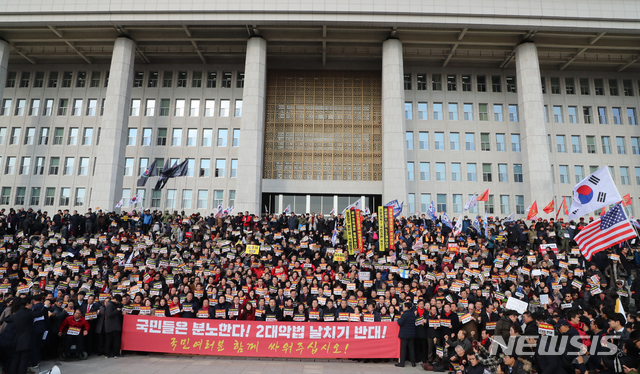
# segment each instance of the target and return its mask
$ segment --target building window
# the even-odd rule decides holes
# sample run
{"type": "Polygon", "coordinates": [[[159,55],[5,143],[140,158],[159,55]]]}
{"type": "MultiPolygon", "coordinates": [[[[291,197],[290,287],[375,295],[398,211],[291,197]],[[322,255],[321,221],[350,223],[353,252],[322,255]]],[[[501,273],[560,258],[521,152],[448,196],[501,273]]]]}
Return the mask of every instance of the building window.
{"type": "Polygon", "coordinates": [[[453,182],[457,182],[461,181],[461,164],[459,163],[451,163],[451,170],[452,180],[453,182]]]}
{"type": "Polygon", "coordinates": [[[22,157],[20,166],[19,175],[29,175],[30,173],[31,157],[22,157]]]}
{"type": "Polygon", "coordinates": [[[207,117],[212,117],[214,116],[215,100],[210,99],[206,99],[208,100],[205,100],[205,111],[204,116],[207,117]]]}
{"type": "Polygon", "coordinates": [[[404,107],[405,115],[405,119],[410,120],[412,119],[412,102],[405,102],[404,107]]]}
{"type": "Polygon", "coordinates": [[[508,175],[507,168],[507,164],[498,164],[499,170],[499,182],[504,182],[504,183],[508,182],[508,175]]]}
{"type": "Polygon", "coordinates": [[[192,85],[190,85],[194,88],[198,88],[202,87],[202,71],[193,71],[192,74],[192,85]]]}
{"type": "Polygon", "coordinates": [[[616,125],[622,125],[621,114],[621,108],[619,108],[613,107],[612,110],[613,124],[616,125]]]}
{"type": "Polygon", "coordinates": [[[581,153],[581,147],[580,136],[577,136],[573,135],[572,137],[571,135],[572,148],[572,152],[575,153],[581,153]]]}
{"type": "Polygon", "coordinates": [[[565,136],[563,135],[556,135],[557,152],[560,153],[566,153],[566,149],[565,136]]]}
{"type": "Polygon", "coordinates": [[[160,128],[158,129],[157,144],[159,146],[164,146],[166,145],[167,137],[167,129],[165,128],[160,128]]]}
{"type": "Polygon", "coordinates": [[[486,182],[492,182],[492,177],[491,164],[484,163],[482,164],[483,170],[483,181],[486,182]]]}
{"type": "Polygon", "coordinates": [[[144,77],[144,72],[140,71],[135,71],[137,72],[134,72],[133,84],[133,88],[138,88],[143,87],[144,77]]]}
{"type": "Polygon", "coordinates": [[[199,116],[200,100],[198,99],[191,99],[190,101],[190,105],[189,116],[194,117],[195,117],[199,116]]]}
{"type": "Polygon", "coordinates": [[[26,99],[17,99],[16,107],[15,110],[14,115],[17,116],[23,116],[24,114],[26,103],[26,99]]]}
{"type": "Polygon", "coordinates": [[[71,189],[69,188],[61,188],[60,198],[59,201],[59,205],[64,206],[68,206],[70,202],[70,195],[71,189]]]}
{"type": "Polygon", "coordinates": [[[89,165],[89,158],[87,157],[81,157],[80,159],[78,173],[79,176],[86,176],[88,175],[89,165]]]}
{"type": "Polygon", "coordinates": [[[518,122],[518,118],[517,105],[510,105],[508,106],[509,110],[509,121],[512,122],[518,122]]]}
{"type": "Polygon", "coordinates": [[[501,152],[505,152],[506,150],[505,138],[505,134],[496,134],[496,151],[501,152]]]}
{"type": "Polygon", "coordinates": [[[237,72],[236,84],[236,88],[243,88],[244,86],[244,72],[239,72],[241,71],[237,72]]]}
{"type": "Polygon", "coordinates": [[[430,194],[421,194],[420,197],[421,202],[421,206],[420,208],[422,212],[426,212],[428,209],[430,205],[431,199],[430,194]]]}
{"type": "Polygon", "coordinates": [[[31,190],[30,201],[30,205],[37,206],[39,205],[40,200],[40,196],[41,188],[39,187],[32,187],[31,190]]]}
{"type": "Polygon", "coordinates": [[[453,151],[459,151],[460,149],[460,138],[459,133],[455,133],[453,132],[451,133],[450,134],[450,150],[453,151]]]}
{"type": "Polygon", "coordinates": [[[10,99],[3,99],[2,106],[1,110],[0,115],[5,116],[9,116],[11,112],[12,100],[10,99]]]}
{"type": "Polygon", "coordinates": [[[453,213],[462,213],[463,209],[462,195],[460,194],[454,194],[452,195],[453,209],[453,213]]]}
{"type": "Polygon", "coordinates": [[[488,121],[488,104],[478,104],[479,110],[479,120],[482,121],[488,121]]]}
{"type": "Polygon", "coordinates": [[[425,74],[417,74],[417,90],[426,91],[427,89],[427,75],[425,74]]]}
{"type": "Polygon", "coordinates": [[[25,205],[25,199],[26,191],[26,187],[18,187],[16,188],[15,205],[18,206],[25,205]]]}
{"type": "Polygon", "coordinates": [[[168,189],[167,192],[166,204],[166,208],[171,209],[175,209],[176,207],[176,200],[177,190],[173,189],[168,189]]]}
{"type": "Polygon", "coordinates": [[[473,121],[473,104],[467,103],[466,102],[463,106],[463,109],[464,113],[463,113],[465,122],[466,121],[473,121]]]}
{"type": "Polygon", "coordinates": [[[407,150],[413,150],[413,132],[406,132],[405,136],[406,140],[406,146],[407,150]]]}
{"type": "Polygon", "coordinates": [[[438,150],[444,150],[444,133],[440,132],[437,132],[434,134],[435,148],[433,149],[438,150]]]}
{"type": "Polygon", "coordinates": [[[566,165],[560,165],[559,168],[560,183],[563,184],[568,184],[570,183],[568,170],[568,166],[566,165]]]}
{"type": "Polygon", "coordinates": [[[58,85],[58,72],[50,72],[49,74],[48,87],[51,88],[56,88],[58,85]]]}
{"type": "Polygon", "coordinates": [[[429,133],[427,132],[419,132],[419,149],[422,150],[428,150],[429,148],[429,133]]]}
{"type": "Polygon", "coordinates": [[[225,176],[226,160],[224,159],[216,159],[216,166],[215,173],[215,177],[224,178],[225,176]]]}
{"type": "Polygon", "coordinates": [[[200,209],[207,209],[208,207],[207,201],[208,199],[208,191],[206,190],[198,190],[197,203],[197,208],[200,209]]]}
{"type": "Polygon", "coordinates": [[[580,81],[580,89],[581,95],[590,95],[590,88],[589,79],[587,78],[580,78],[579,83],[580,81]]]}
{"type": "Polygon", "coordinates": [[[436,181],[446,181],[446,174],[445,163],[441,163],[439,162],[437,163],[436,164],[436,181]]]}
{"type": "Polygon", "coordinates": [[[161,99],[160,102],[160,111],[159,115],[162,116],[169,116],[170,108],[170,100],[168,99],[161,99]]]}
{"type": "Polygon", "coordinates": [[[576,124],[574,123],[578,123],[577,120],[577,107],[573,106],[569,106],[568,109],[568,115],[569,123],[576,124]]]}
{"type": "Polygon", "coordinates": [[[36,157],[36,162],[34,171],[34,175],[43,175],[44,173],[44,171],[45,157],[36,157]]]}
{"type": "Polygon", "coordinates": [[[143,175],[146,170],[149,166],[149,158],[140,158],[139,161],[139,166],[137,175],[139,176],[143,175]]]}
{"type": "Polygon", "coordinates": [[[134,158],[125,158],[125,165],[124,172],[124,176],[133,176],[134,162],[134,158]]]}
{"type": "Polygon", "coordinates": [[[456,103],[450,103],[449,102],[448,107],[449,120],[453,121],[457,121],[458,119],[458,104],[456,103]]]}
{"type": "Polygon", "coordinates": [[[178,71],[177,82],[177,87],[180,88],[186,88],[187,86],[187,72],[185,71],[178,71]]]}
{"type": "Polygon", "coordinates": [[[171,145],[174,146],[181,146],[182,140],[182,134],[183,130],[178,128],[174,128],[172,131],[172,138],[171,145]]]}
{"type": "Polygon", "coordinates": [[[441,103],[433,103],[433,119],[436,120],[442,120],[443,118],[443,104],[441,103]]]}
{"type": "Polygon", "coordinates": [[[76,192],[74,202],[74,206],[82,206],[84,205],[85,195],[85,188],[76,188],[76,192]]]}
{"type": "Polygon", "coordinates": [[[62,86],[60,87],[67,88],[71,87],[71,85],[73,74],[74,73],[66,71],[64,72],[63,73],[62,86]]]}
{"type": "Polygon", "coordinates": [[[183,99],[176,99],[175,104],[175,115],[176,117],[180,117],[184,116],[185,104],[185,100],[183,99]]]}
{"type": "Polygon", "coordinates": [[[593,123],[592,120],[592,110],[590,106],[584,106],[583,109],[583,116],[584,122],[585,124],[589,124],[593,123]]]}
{"type": "Polygon", "coordinates": [[[127,145],[130,146],[136,146],[137,144],[137,137],[138,129],[136,128],[129,128],[128,131],[127,145]]]}
{"type": "Polygon", "coordinates": [[[207,74],[207,88],[215,88],[216,86],[217,72],[215,71],[208,71],[207,74]]]}
{"type": "Polygon", "coordinates": [[[634,96],[632,80],[623,80],[624,97],[625,96],[634,96]]]}
{"type": "Polygon", "coordinates": [[[486,76],[482,75],[479,75],[476,77],[477,81],[477,91],[480,92],[486,92],[486,76]]]}
{"type": "Polygon", "coordinates": [[[496,93],[502,92],[501,87],[501,76],[492,76],[492,90],[495,94],[496,93]]]}
{"type": "Polygon", "coordinates": [[[640,143],[639,145],[640,138],[636,137],[631,137],[631,142],[632,148],[631,146],[632,154],[636,155],[640,155],[640,143]]]}
{"type": "Polygon", "coordinates": [[[220,107],[219,116],[222,117],[229,117],[230,101],[231,100],[220,100],[220,107]]]}
{"type": "Polygon", "coordinates": [[[50,175],[56,175],[58,174],[60,159],[59,157],[51,157],[50,162],[49,176],[50,175]]]}
{"type": "Polygon", "coordinates": [[[582,165],[575,165],[574,167],[574,171],[575,179],[576,183],[584,179],[584,169],[582,165]]]}
{"type": "Polygon", "coordinates": [[[575,82],[574,78],[565,78],[565,90],[566,94],[571,95],[575,94],[575,82]]]}
{"type": "Polygon", "coordinates": [[[418,119],[421,120],[426,120],[428,119],[427,110],[428,104],[423,102],[419,102],[418,105],[418,119]]]}
{"type": "Polygon", "coordinates": [[[507,92],[512,93],[517,93],[516,77],[512,76],[509,76],[507,77],[506,78],[507,92]]]}
{"type": "Polygon", "coordinates": [[[516,195],[516,214],[522,215],[525,214],[524,200],[524,196],[522,195],[516,195]]]}
{"type": "Polygon", "coordinates": [[[411,90],[412,88],[412,75],[410,74],[404,74],[404,90],[411,90]]]}
{"type": "Polygon", "coordinates": [[[237,117],[241,117],[242,115],[243,100],[238,99],[236,100],[235,101],[235,111],[234,116],[237,117]]]}
{"type": "Polygon", "coordinates": [[[201,159],[200,162],[200,166],[199,177],[209,177],[210,173],[210,159],[206,158],[208,159],[201,159]]]}
{"type": "Polygon", "coordinates": [[[636,183],[638,185],[640,185],[640,167],[635,167],[636,183]]]}
{"type": "Polygon", "coordinates": [[[447,87],[448,91],[457,91],[457,76],[455,75],[447,75],[447,87]]]}
{"type": "Polygon", "coordinates": [[[2,187],[2,192],[0,196],[0,205],[8,205],[10,204],[10,200],[11,188],[9,187],[2,187]]]}
{"type": "Polygon", "coordinates": [[[586,136],[587,146],[587,153],[592,154],[596,154],[595,136],[586,136]]]}
{"type": "Polygon", "coordinates": [[[500,206],[501,214],[506,215],[508,215],[510,211],[509,208],[509,196],[507,195],[500,195],[500,206]]]}
{"type": "Polygon", "coordinates": [[[603,154],[611,154],[610,143],[610,137],[608,136],[602,136],[602,144],[603,154]]]}
{"type": "Polygon", "coordinates": [[[414,162],[407,162],[407,169],[408,181],[414,181],[414,162]]]}
{"type": "Polygon", "coordinates": [[[195,147],[197,144],[197,129],[188,129],[187,132],[187,146],[191,147],[195,147]]]}
{"type": "Polygon", "coordinates": [[[617,79],[609,79],[609,83],[610,95],[613,96],[619,96],[618,83],[617,79]]]}
{"type": "Polygon", "coordinates": [[[626,154],[625,144],[624,141],[624,137],[616,137],[617,153],[622,155],[626,154]]]}
{"type": "Polygon", "coordinates": [[[628,121],[629,125],[637,125],[637,121],[636,110],[635,108],[627,108],[627,113],[628,121]]]}
{"type": "Polygon", "coordinates": [[[39,112],[40,103],[40,99],[32,99],[29,111],[29,115],[32,116],[38,116],[39,112]]]}
{"type": "Polygon", "coordinates": [[[69,99],[59,99],[58,116],[66,116],[69,102],[69,99]]]}
{"type": "Polygon", "coordinates": [[[436,201],[436,209],[438,213],[446,213],[446,194],[437,194],[436,201]]]}
{"type": "Polygon", "coordinates": [[[88,99],[87,102],[86,115],[89,116],[95,116],[96,114],[97,103],[97,99],[88,99]]]}
{"type": "Polygon", "coordinates": [[[203,129],[202,144],[203,147],[210,147],[212,144],[212,136],[213,130],[211,129],[203,129]]]}
{"type": "Polygon", "coordinates": [[[160,190],[157,191],[155,190],[152,191],[151,206],[153,208],[158,208],[160,207],[161,199],[161,195],[162,191],[160,190]]]}
{"type": "Polygon", "coordinates": [[[240,129],[233,129],[233,141],[232,146],[235,147],[239,147],[240,131],[240,129]]]}
{"type": "Polygon", "coordinates": [[[217,146],[220,147],[226,147],[227,145],[228,130],[226,129],[218,129],[218,135],[217,146]]]}
{"type": "Polygon", "coordinates": [[[442,78],[441,74],[432,74],[432,90],[437,91],[441,91],[442,89],[442,78]]]}
{"type": "Polygon", "coordinates": [[[223,72],[222,74],[222,78],[221,87],[224,88],[231,88],[232,76],[232,72],[223,72]]]}
{"type": "Polygon", "coordinates": [[[484,151],[490,151],[490,134],[488,133],[481,133],[481,150],[484,151]]]}
{"type": "Polygon", "coordinates": [[[467,163],[466,167],[467,169],[467,181],[470,182],[476,182],[477,180],[477,167],[475,163],[467,163]]]}
{"type": "Polygon", "coordinates": [[[182,208],[185,209],[191,209],[192,201],[192,190],[189,190],[185,189],[184,191],[183,189],[182,200],[182,208]]]}
{"type": "Polygon", "coordinates": [[[603,79],[594,79],[595,95],[599,95],[600,96],[604,95],[604,83],[603,79]]]}
{"type": "Polygon", "coordinates": [[[521,151],[520,136],[519,134],[511,134],[511,138],[512,152],[519,152],[521,151]]]}
{"type": "Polygon", "coordinates": [[[472,86],[471,75],[462,75],[462,88],[463,92],[471,92],[472,90],[472,86]]]}
{"type": "Polygon", "coordinates": [[[214,190],[214,196],[213,207],[216,208],[223,205],[223,191],[221,190],[214,190]]]}
{"type": "Polygon", "coordinates": [[[420,180],[423,181],[430,181],[430,164],[427,162],[420,162],[420,180]]]}
{"type": "Polygon", "coordinates": [[[10,144],[11,145],[17,145],[20,143],[21,133],[21,128],[19,127],[13,127],[11,131],[10,144]]]}
{"type": "Polygon", "coordinates": [[[54,205],[55,195],[55,188],[49,187],[47,187],[45,191],[45,200],[44,205],[46,206],[50,206],[54,205]]]}
{"type": "Polygon", "coordinates": [[[144,146],[149,146],[151,145],[152,129],[150,128],[143,128],[142,137],[142,141],[141,145],[144,146]]]}
{"type": "Polygon", "coordinates": [[[515,164],[513,165],[514,177],[514,182],[518,183],[522,183],[523,181],[522,165],[520,164],[515,164]]]}
{"type": "Polygon", "coordinates": [[[551,79],[550,77],[551,87],[551,93],[554,94],[559,94],[561,93],[560,78],[555,77],[557,78],[552,77],[551,79]]]}
{"type": "Polygon", "coordinates": [[[465,149],[468,151],[475,151],[475,134],[473,133],[465,133],[465,149]]]}
{"type": "Polygon", "coordinates": [[[26,71],[23,71],[21,74],[20,82],[19,87],[23,88],[27,88],[29,87],[30,79],[30,72],[26,71]]]}
{"type": "Polygon", "coordinates": [[[554,118],[554,122],[557,123],[563,123],[562,111],[562,107],[560,106],[553,106],[554,118]]]}
{"type": "Polygon", "coordinates": [[[73,157],[66,157],[64,166],[63,175],[73,175],[75,160],[73,157]]]}

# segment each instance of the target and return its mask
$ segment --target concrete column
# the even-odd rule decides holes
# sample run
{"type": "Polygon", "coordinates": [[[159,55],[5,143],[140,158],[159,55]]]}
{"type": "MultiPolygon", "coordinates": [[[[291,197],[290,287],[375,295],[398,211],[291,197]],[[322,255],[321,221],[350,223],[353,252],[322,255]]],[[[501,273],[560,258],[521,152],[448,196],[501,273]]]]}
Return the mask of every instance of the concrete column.
{"type": "Polygon", "coordinates": [[[237,178],[240,183],[236,188],[236,211],[248,211],[252,213],[260,213],[261,207],[262,181],[266,94],[266,61],[267,43],[263,38],[253,37],[248,40],[245,63],[243,97],[243,111],[241,121],[241,145],[242,151],[239,155],[238,162],[237,178]]]}
{"type": "Polygon", "coordinates": [[[540,211],[553,196],[553,188],[545,118],[544,117],[540,70],[537,49],[534,43],[523,43],[516,48],[516,68],[518,91],[518,108],[521,127],[523,159],[524,163],[523,168],[525,187],[525,203],[528,206],[536,200],[540,211]]]}
{"type": "MultiPolygon", "coordinates": [[[[96,173],[92,180],[92,189],[90,207],[99,207],[104,210],[114,210],[115,206],[122,196],[125,152],[128,126],[135,53],[135,46],[133,41],[127,38],[118,38],[115,42],[112,57],[104,113],[101,124],[101,140],[97,148],[96,173]]],[[[124,202],[126,207],[128,202],[124,202]]]]}
{"type": "Polygon", "coordinates": [[[399,202],[407,201],[406,163],[405,134],[406,126],[404,116],[404,88],[403,81],[404,77],[402,45],[398,39],[389,39],[383,43],[382,60],[382,139],[383,143],[382,152],[382,180],[383,184],[382,197],[382,205],[397,198],[399,202]]]}
{"type": "Polygon", "coordinates": [[[10,48],[10,45],[6,42],[0,39],[0,102],[3,97],[4,87],[5,89],[7,71],[10,48]]]}

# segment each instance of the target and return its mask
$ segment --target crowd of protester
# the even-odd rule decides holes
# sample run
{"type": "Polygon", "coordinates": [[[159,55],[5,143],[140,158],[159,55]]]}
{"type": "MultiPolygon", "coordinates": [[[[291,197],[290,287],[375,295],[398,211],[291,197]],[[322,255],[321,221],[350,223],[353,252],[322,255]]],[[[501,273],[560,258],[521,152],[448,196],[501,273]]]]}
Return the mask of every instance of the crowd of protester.
{"type": "Polygon", "coordinates": [[[638,372],[640,353],[640,316],[635,313],[640,305],[640,238],[600,252],[587,262],[572,240],[588,223],[583,217],[578,222],[558,220],[509,221],[488,216],[486,232],[471,223],[478,217],[465,218],[458,234],[438,219],[432,220],[423,215],[395,218],[393,249],[380,252],[377,215],[367,215],[362,222],[363,248],[349,253],[342,215],[311,214],[205,215],[144,210],[119,213],[88,210],[86,214],[64,210],[54,214],[22,208],[0,211],[0,348],[3,370],[7,374],[37,373],[39,361],[71,355],[69,341],[81,347],[80,357],[92,354],[119,357],[123,314],[145,314],[168,317],[269,321],[350,322],[356,314],[362,322],[388,322],[400,324],[401,354],[399,365],[421,362],[426,370],[448,370],[469,373],[597,373],[638,372]],[[552,328],[543,333],[582,337],[584,349],[557,350],[558,354],[546,355],[539,352],[561,342],[542,338],[539,323],[552,328]],[[517,354],[502,346],[511,340],[526,339],[530,354],[517,354]],[[515,298],[528,304],[523,314],[507,308],[507,301],[515,298]],[[259,255],[245,253],[247,244],[260,246],[259,255]],[[605,342],[615,345],[615,355],[604,355],[605,342]],[[598,348],[590,348],[593,336],[598,348]]]}

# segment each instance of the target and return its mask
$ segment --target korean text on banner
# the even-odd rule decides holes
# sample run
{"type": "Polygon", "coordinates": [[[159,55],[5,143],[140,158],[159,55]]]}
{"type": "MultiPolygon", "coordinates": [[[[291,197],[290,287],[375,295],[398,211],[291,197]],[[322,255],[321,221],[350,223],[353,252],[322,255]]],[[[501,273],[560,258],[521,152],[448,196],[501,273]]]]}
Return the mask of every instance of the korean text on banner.
{"type": "Polygon", "coordinates": [[[378,209],[378,221],[379,225],[378,229],[379,245],[379,251],[382,252],[388,251],[394,248],[394,222],[393,207],[389,206],[379,206],[378,209]]]}
{"type": "Polygon", "coordinates": [[[376,323],[372,322],[358,323],[299,323],[244,321],[202,320],[183,318],[167,318],[136,315],[125,315],[123,325],[122,350],[225,356],[301,358],[399,358],[399,339],[397,338],[399,327],[396,323],[376,323]]]}
{"type": "Polygon", "coordinates": [[[345,212],[345,220],[346,230],[348,245],[349,254],[352,255],[362,250],[363,246],[362,232],[361,211],[357,209],[350,209],[345,212]]]}

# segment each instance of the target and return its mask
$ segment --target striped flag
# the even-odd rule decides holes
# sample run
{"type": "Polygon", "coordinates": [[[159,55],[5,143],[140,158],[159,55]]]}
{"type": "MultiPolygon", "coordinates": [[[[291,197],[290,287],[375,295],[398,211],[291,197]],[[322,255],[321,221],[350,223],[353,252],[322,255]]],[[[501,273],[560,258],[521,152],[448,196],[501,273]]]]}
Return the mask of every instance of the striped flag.
{"type": "Polygon", "coordinates": [[[620,203],[618,203],[601,218],[596,220],[588,225],[574,238],[585,258],[590,261],[594,254],[625,241],[634,238],[636,234],[625,213],[620,203]]]}

